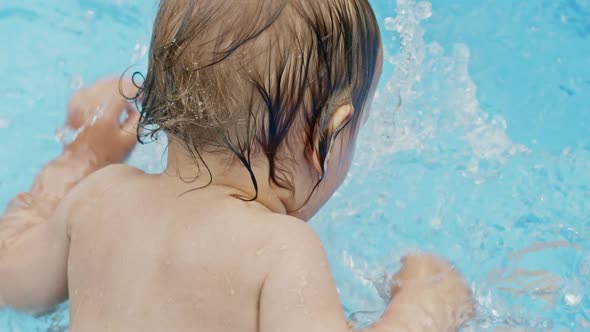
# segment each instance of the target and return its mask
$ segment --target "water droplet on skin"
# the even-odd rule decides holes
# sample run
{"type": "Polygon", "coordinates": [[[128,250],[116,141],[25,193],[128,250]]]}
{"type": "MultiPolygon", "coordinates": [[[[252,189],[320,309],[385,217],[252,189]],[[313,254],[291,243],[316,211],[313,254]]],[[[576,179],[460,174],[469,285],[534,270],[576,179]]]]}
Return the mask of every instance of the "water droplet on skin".
{"type": "Polygon", "coordinates": [[[226,283],[229,289],[229,292],[231,296],[234,296],[235,294],[235,290],[233,286],[232,282],[229,275],[226,275],[225,278],[226,283]]]}

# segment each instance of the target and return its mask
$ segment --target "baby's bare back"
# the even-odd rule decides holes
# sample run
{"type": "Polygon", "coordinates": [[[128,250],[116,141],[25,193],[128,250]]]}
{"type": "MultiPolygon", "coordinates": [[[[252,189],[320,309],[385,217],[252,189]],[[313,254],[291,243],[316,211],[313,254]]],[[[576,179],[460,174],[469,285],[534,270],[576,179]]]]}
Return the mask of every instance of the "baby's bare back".
{"type": "Polygon", "coordinates": [[[71,239],[68,264],[69,293],[71,304],[71,332],[101,331],[258,331],[258,306],[260,291],[272,257],[272,250],[268,247],[275,228],[265,221],[263,209],[235,199],[218,187],[209,187],[181,195],[187,189],[187,184],[167,175],[148,175],[123,166],[117,166],[103,171],[89,180],[79,189],[68,220],[71,239]]]}

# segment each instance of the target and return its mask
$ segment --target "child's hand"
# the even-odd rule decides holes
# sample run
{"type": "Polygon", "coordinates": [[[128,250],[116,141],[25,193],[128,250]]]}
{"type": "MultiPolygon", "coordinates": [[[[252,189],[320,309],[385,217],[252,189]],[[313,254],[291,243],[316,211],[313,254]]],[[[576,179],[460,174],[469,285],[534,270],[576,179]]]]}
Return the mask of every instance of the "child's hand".
{"type": "Polygon", "coordinates": [[[100,81],[89,87],[81,90],[72,97],[69,104],[66,125],[72,129],[80,130],[74,141],[66,146],[66,151],[72,151],[76,154],[91,158],[98,168],[114,163],[118,163],[125,159],[136,144],[136,128],[139,116],[136,110],[124,97],[135,97],[137,89],[130,80],[114,78],[100,81]],[[121,121],[122,117],[126,120],[121,121]]]}
{"type": "Polygon", "coordinates": [[[455,330],[471,317],[474,311],[471,290],[460,275],[449,263],[430,255],[415,255],[404,258],[402,269],[394,276],[391,293],[393,302],[397,301],[399,305],[415,305],[431,317],[435,326],[442,331],[455,330]]]}

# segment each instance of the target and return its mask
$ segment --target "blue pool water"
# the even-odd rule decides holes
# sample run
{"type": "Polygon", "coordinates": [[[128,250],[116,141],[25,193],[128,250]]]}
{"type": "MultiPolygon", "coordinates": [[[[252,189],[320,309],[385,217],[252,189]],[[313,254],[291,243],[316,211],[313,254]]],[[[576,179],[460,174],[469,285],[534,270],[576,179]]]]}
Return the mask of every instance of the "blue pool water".
{"type": "MultiPolygon", "coordinates": [[[[395,272],[400,256],[412,250],[431,251],[452,259],[472,285],[478,306],[478,316],[465,331],[589,331],[590,327],[590,58],[590,0],[433,0],[429,3],[410,0],[373,0],[382,26],[387,64],[371,118],[359,141],[356,158],[349,178],[330,203],[312,222],[326,244],[346,313],[360,326],[375,320],[386,305],[379,294],[381,274],[395,272]]],[[[5,0],[0,3],[0,161],[0,206],[4,206],[14,194],[27,188],[39,168],[61,150],[54,133],[63,121],[67,97],[77,88],[107,74],[119,74],[131,65],[140,70],[145,70],[145,54],[155,8],[150,0],[5,0]]],[[[54,314],[38,318],[7,311],[0,312],[0,331],[67,331],[67,303],[54,314]]],[[[129,162],[151,172],[161,170],[162,145],[153,144],[137,149],[129,162]]]]}

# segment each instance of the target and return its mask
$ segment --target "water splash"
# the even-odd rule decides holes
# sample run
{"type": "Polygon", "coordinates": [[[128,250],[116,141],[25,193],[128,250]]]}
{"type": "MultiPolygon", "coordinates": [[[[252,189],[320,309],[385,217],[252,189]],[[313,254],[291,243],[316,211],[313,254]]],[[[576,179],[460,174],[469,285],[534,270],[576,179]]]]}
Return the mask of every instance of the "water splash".
{"type": "Polygon", "coordinates": [[[64,145],[68,145],[74,142],[78,136],[81,132],[82,131],[78,129],[74,129],[67,126],[64,126],[64,127],[56,129],[55,136],[56,140],[60,143],[64,145]]]}
{"type": "Polygon", "coordinates": [[[78,136],[90,127],[94,125],[98,120],[104,116],[105,104],[102,104],[96,108],[93,112],[91,117],[83,124],[78,128],[73,128],[66,126],[56,129],[55,135],[55,139],[59,142],[64,145],[68,145],[72,143],[76,140],[78,136]]]}
{"type": "Polygon", "coordinates": [[[479,183],[498,175],[497,168],[514,156],[529,152],[527,147],[513,142],[506,133],[507,127],[505,119],[500,116],[491,117],[482,110],[477,99],[477,87],[469,73],[470,50],[465,44],[456,44],[448,55],[438,42],[425,43],[422,22],[432,16],[432,5],[428,2],[416,2],[412,0],[398,0],[397,5],[397,16],[384,19],[386,30],[390,31],[391,39],[400,48],[396,54],[386,56],[387,61],[394,66],[394,72],[386,81],[385,88],[379,91],[372,112],[372,119],[366,132],[372,136],[368,153],[359,152],[361,162],[376,166],[385,157],[402,151],[414,151],[438,160],[452,157],[465,176],[479,183]]]}
{"type": "Polygon", "coordinates": [[[138,41],[135,45],[131,59],[131,63],[136,63],[144,58],[148,50],[148,46],[146,42],[144,41],[138,41]]]}
{"type": "Polygon", "coordinates": [[[78,75],[72,75],[70,78],[70,88],[75,91],[76,90],[78,90],[82,88],[84,84],[84,80],[83,80],[82,76],[78,75]]]}
{"type": "Polygon", "coordinates": [[[411,247],[432,248],[456,262],[462,261],[471,266],[481,263],[481,270],[468,271],[479,308],[479,315],[466,330],[475,331],[517,328],[541,330],[566,325],[567,315],[555,319],[549,318],[550,311],[573,312],[582,320],[588,320],[589,313],[581,309],[589,302],[584,295],[589,283],[576,271],[560,271],[561,264],[542,265],[543,257],[556,257],[551,262],[573,261],[570,266],[575,269],[587,255],[577,248],[590,229],[556,224],[565,216],[557,207],[567,207],[568,216],[583,225],[590,213],[584,204],[590,196],[590,187],[579,183],[590,183],[590,178],[578,171],[587,164],[586,153],[579,149],[566,149],[561,156],[541,155],[522,144],[515,143],[507,133],[508,125],[503,117],[484,112],[477,98],[477,86],[468,71],[472,53],[466,44],[455,44],[448,50],[436,41],[425,42],[423,22],[433,15],[431,3],[411,0],[398,0],[395,17],[386,18],[384,45],[389,45],[384,58],[395,68],[376,96],[369,122],[361,134],[353,169],[338,197],[338,208],[325,218],[330,220],[317,226],[321,233],[330,234],[346,229],[342,237],[330,235],[338,243],[332,256],[339,257],[338,248],[346,248],[347,258],[340,260],[343,271],[337,275],[352,275],[340,292],[348,301],[346,308],[350,318],[362,327],[379,318],[380,295],[384,291],[377,275],[385,271],[395,271],[398,266],[390,263],[411,247]],[[347,186],[352,183],[365,186],[370,182],[390,187],[390,195],[383,200],[360,199],[374,196],[356,189],[354,197],[348,200],[347,186]],[[523,211],[536,211],[542,218],[517,217],[523,211]],[[535,243],[542,249],[530,251],[517,260],[511,258],[514,253],[536,248],[535,243]],[[524,221],[539,220],[535,225],[519,225],[524,221]],[[356,211],[352,217],[343,212],[349,209],[356,211]],[[567,243],[562,249],[554,243],[567,243]],[[479,207],[482,211],[474,211],[473,206],[479,207]]]}

